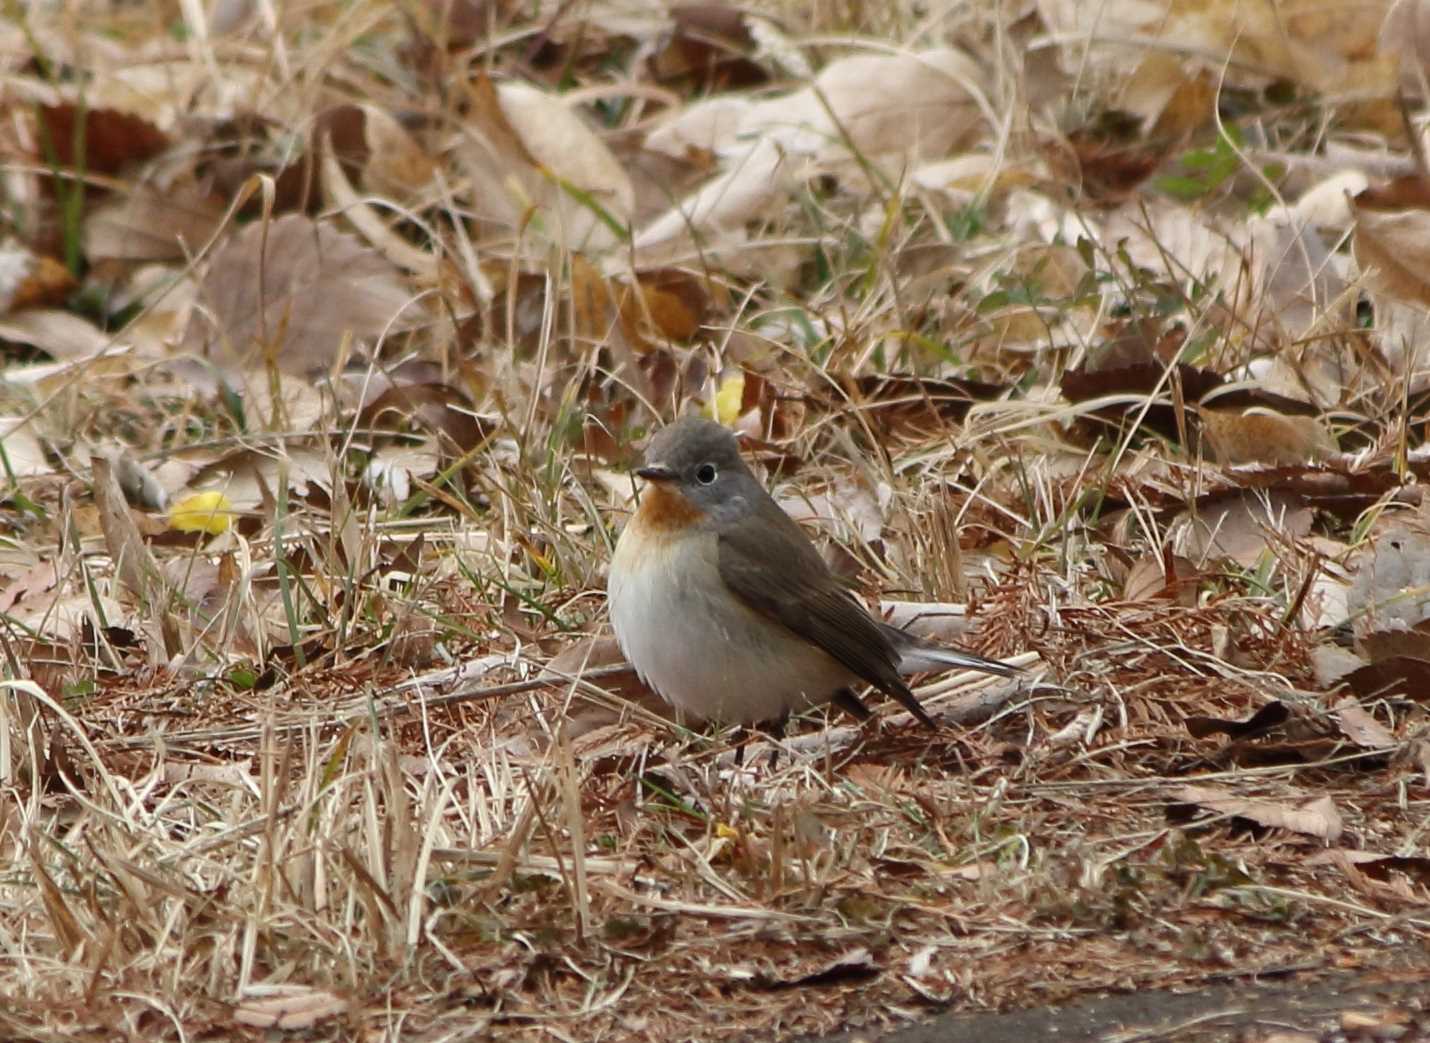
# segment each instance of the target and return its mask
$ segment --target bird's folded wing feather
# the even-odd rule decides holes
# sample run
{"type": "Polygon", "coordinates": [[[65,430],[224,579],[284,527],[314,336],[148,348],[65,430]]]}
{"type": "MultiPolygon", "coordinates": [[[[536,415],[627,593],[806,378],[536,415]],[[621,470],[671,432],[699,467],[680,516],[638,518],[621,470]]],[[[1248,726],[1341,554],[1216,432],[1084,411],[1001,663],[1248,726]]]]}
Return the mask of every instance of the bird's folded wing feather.
{"type": "Polygon", "coordinates": [[[795,522],[771,501],[759,520],[766,524],[729,527],[719,538],[718,569],[724,584],[746,604],[821,648],[856,675],[894,697],[907,690],[897,671],[898,655],[882,627],[841,586],[795,522]]]}

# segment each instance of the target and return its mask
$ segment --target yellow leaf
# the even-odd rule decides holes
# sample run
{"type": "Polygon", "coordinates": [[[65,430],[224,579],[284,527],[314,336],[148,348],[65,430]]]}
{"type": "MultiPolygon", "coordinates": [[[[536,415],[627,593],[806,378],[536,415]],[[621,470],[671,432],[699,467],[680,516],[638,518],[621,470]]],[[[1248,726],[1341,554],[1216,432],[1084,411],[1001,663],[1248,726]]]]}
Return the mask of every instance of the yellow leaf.
{"type": "Polygon", "coordinates": [[[743,371],[738,371],[722,381],[716,394],[713,410],[715,419],[723,425],[730,426],[739,418],[744,395],[745,379],[743,371]]]}
{"type": "Polygon", "coordinates": [[[715,832],[716,838],[727,839],[736,839],[740,835],[738,830],[724,823],[717,823],[715,832]]]}
{"type": "Polygon", "coordinates": [[[212,534],[219,534],[227,530],[232,522],[232,504],[221,491],[204,491],[192,495],[174,504],[168,512],[169,525],[172,529],[182,532],[206,532],[212,534]]]}

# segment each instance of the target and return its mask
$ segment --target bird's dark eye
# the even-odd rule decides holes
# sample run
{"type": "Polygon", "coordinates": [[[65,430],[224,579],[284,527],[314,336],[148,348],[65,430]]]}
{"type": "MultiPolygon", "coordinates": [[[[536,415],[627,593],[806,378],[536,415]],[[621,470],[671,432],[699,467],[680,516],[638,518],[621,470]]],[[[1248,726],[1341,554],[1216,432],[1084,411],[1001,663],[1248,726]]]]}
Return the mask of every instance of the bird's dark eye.
{"type": "Polygon", "coordinates": [[[695,475],[697,481],[704,485],[709,485],[715,482],[718,474],[717,469],[713,463],[704,463],[697,468],[695,475]]]}

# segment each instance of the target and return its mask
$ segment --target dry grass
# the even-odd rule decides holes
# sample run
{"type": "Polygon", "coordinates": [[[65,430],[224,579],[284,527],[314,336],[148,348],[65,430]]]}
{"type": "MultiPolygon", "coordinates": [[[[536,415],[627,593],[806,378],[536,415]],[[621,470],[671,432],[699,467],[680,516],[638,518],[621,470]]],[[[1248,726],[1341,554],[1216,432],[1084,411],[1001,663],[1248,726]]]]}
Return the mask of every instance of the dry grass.
{"type": "Polygon", "coordinates": [[[1064,107],[1048,100],[1038,27],[970,4],[932,18],[905,4],[775,5],[784,38],[745,58],[770,84],[726,83],[750,98],[798,80],[781,47],[817,67],[847,52],[957,43],[984,62],[971,133],[945,152],[987,160],[950,191],[863,151],[858,125],[761,208],[651,259],[624,240],[716,171],[640,148],[641,136],[696,99],[698,82],[655,76],[647,59],[673,60],[663,19],[587,4],[461,6],[477,26],[442,25],[442,4],[84,3],[25,6],[6,29],[5,221],[55,285],[0,318],[8,363],[1,410],[31,436],[6,435],[4,687],[0,715],[0,1036],[59,1040],[265,1038],[273,1025],[316,1039],[770,1039],[965,1010],[1289,971],[1425,966],[1430,935],[1430,750],[1423,695],[1353,691],[1379,733],[1348,712],[1316,666],[1334,625],[1312,612],[1419,496],[1418,362],[1359,339],[1352,280],[1292,336],[1272,278],[1202,279],[1220,263],[1210,214],[1236,221],[1310,181],[1266,169],[1262,154],[1316,160],[1339,138],[1409,157],[1386,99],[1298,84],[1294,105],[1258,83],[1285,71],[1231,50],[1178,87],[1206,104],[1175,138],[1156,118],[1117,155],[1056,121],[1132,105],[1126,62],[1069,59],[1064,107]],[[930,735],[887,707],[870,729],[812,715],[774,753],[762,739],[734,766],[734,736],[674,724],[602,647],[604,565],[630,502],[631,449],[659,420],[718,397],[788,505],[814,518],[837,566],[873,598],[944,601],[923,624],[1029,667],[1019,684],[958,675],[920,689],[945,730],[930,735]],[[1336,361],[1335,400],[1302,399],[1354,455],[1330,459],[1292,430],[1290,460],[1237,419],[1207,448],[1195,393],[1173,357],[1237,379],[1244,363],[1288,358],[1319,395],[1336,361]],[[599,164],[558,133],[549,109],[524,122],[492,99],[504,78],[572,91],[636,192],[623,218],[599,164]],[[42,105],[142,114],[164,139],[150,156],[132,126],[90,122],[86,163],[60,163],[42,105]],[[236,518],[222,533],[177,533],[142,493],[146,471],[176,496],[224,489],[236,518]],[[338,266],[302,292],[335,311],[299,330],[296,308],[260,311],[318,228],[334,231],[313,256],[338,266]],[[1195,147],[1207,151],[1198,198],[1102,184],[1153,152],[1163,171],[1195,147]],[[1256,97],[1240,146],[1215,153],[1215,121],[1256,97]],[[386,293],[404,313],[364,325],[386,293]],[[1222,465],[1249,455],[1272,468],[1251,475],[1222,465]],[[144,254],[144,233],[167,239],[168,257],[144,254]],[[1242,805],[1189,799],[1189,782],[1242,805]]]}

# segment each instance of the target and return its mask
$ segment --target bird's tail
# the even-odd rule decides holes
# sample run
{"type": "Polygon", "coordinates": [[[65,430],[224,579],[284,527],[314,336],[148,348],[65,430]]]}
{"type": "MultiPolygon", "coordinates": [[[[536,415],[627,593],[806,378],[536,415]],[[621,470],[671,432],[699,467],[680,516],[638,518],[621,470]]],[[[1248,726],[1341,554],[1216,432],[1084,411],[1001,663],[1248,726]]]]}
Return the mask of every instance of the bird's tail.
{"type": "Polygon", "coordinates": [[[1020,669],[1002,662],[972,653],[922,640],[898,628],[885,624],[883,628],[899,655],[899,672],[904,675],[960,669],[968,669],[1008,677],[1019,675],[1020,669]]]}

